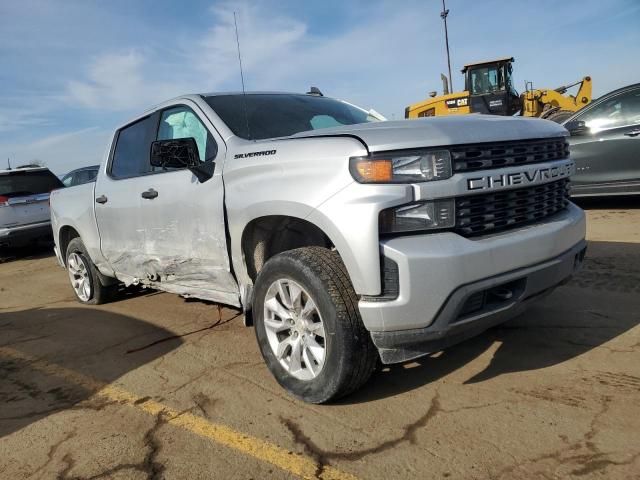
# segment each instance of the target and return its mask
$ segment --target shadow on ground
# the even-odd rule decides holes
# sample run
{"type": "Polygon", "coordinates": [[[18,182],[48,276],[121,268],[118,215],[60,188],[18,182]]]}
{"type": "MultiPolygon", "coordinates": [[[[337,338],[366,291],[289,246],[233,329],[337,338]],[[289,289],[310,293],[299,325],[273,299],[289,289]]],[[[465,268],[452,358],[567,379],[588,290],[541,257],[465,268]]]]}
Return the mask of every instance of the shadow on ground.
{"type": "Polygon", "coordinates": [[[381,367],[364,388],[340,402],[348,404],[366,402],[400,394],[434,382],[459,369],[483,354],[498,341],[499,345],[485,369],[468,379],[463,383],[478,383],[506,373],[534,370],[553,366],[581,355],[623,334],[640,323],[640,243],[589,242],[589,249],[583,269],[567,284],[540,301],[519,317],[442,352],[407,363],[381,367]],[[626,306],[620,306],[623,298],[626,306]]]}
{"type": "Polygon", "coordinates": [[[40,241],[35,243],[19,247],[0,247],[0,264],[18,260],[24,260],[28,259],[32,260],[54,256],[53,245],[53,241],[40,241]]]}
{"type": "Polygon", "coordinates": [[[95,398],[88,401],[101,385],[105,385],[178,347],[183,342],[174,333],[137,319],[115,313],[89,308],[75,308],[27,310],[0,314],[0,438],[51,414],[68,409],[88,409],[99,410],[106,405],[95,398]],[[44,369],[50,362],[61,367],[98,380],[99,384],[94,388],[82,387],[44,369]],[[139,348],[152,343],[154,348],[139,348]]]}

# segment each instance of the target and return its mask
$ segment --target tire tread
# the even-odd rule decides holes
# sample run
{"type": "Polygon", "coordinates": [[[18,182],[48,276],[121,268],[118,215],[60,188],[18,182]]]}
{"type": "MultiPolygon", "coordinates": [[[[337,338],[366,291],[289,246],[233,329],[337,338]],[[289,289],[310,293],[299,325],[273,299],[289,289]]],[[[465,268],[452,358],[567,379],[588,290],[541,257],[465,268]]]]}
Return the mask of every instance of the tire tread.
{"type": "Polygon", "coordinates": [[[340,391],[335,394],[333,399],[337,399],[352,393],[363,385],[368,380],[375,369],[379,358],[378,353],[370,337],[361,320],[358,308],[358,299],[349,277],[345,266],[337,252],[320,247],[302,247],[285,253],[297,257],[313,271],[328,287],[328,293],[333,299],[338,311],[339,320],[343,322],[352,336],[355,340],[356,351],[351,352],[350,360],[353,368],[348,369],[350,374],[342,386],[340,391]]]}

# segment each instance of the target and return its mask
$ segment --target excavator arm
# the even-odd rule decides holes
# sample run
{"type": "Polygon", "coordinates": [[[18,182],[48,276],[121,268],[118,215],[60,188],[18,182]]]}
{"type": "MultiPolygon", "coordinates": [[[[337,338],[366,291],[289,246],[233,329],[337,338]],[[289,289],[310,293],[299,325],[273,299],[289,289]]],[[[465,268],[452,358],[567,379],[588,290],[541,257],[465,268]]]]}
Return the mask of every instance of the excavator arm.
{"type": "Polygon", "coordinates": [[[560,117],[567,117],[592,101],[592,81],[590,76],[585,76],[582,80],[553,90],[547,89],[542,89],[528,90],[521,95],[523,108],[520,114],[527,116],[545,118],[560,121],[560,117]],[[566,95],[567,90],[579,84],[580,86],[575,96],[571,95],[566,95]]]}

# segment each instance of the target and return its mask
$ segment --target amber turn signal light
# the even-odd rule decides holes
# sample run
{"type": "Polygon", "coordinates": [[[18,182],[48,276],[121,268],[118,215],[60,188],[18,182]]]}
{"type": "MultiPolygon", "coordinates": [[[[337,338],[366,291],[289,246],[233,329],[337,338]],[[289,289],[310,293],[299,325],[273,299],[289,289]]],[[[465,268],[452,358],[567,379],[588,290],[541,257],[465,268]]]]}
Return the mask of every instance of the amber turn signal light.
{"type": "Polygon", "coordinates": [[[363,183],[386,183],[391,181],[393,176],[392,160],[387,160],[381,159],[377,160],[365,159],[360,159],[354,162],[354,172],[357,176],[357,180],[363,183]]]}

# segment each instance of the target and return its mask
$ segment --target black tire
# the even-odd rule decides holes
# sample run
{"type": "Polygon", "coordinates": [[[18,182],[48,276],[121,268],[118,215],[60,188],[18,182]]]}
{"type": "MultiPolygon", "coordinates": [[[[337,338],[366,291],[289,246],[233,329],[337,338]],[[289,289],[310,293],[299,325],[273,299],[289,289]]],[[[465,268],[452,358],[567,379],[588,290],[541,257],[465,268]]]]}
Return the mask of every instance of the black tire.
{"type": "Polygon", "coordinates": [[[257,341],[266,364],[280,385],[294,396],[306,402],[318,404],[334,400],[353,392],[362,386],[370,377],[376,366],[379,356],[368,332],[363,325],[358,309],[358,299],[343,263],[337,253],[321,247],[305,247],[284,252],[269,259],[257,277],[253,300],[253,309],[257,341]],[[264,321],[264,303],[269,287],[278,279],[287,279],[295,281],[313,298],[324,323],[326,353],[323,367],[315,379],[301,380],[293,376],[281,365],[268,341],[264,321]]]}
{"type": "Polygon", "coordinates": [[[557,123],[561,123],[565,121],[567,119],[574,114],[574,112],[566,110],[559,110],[546,117],[545,118],[545,119],[553,121],[557,123]]]}
{"type": "Polygon", "coordinates": [[[89,298],[85,300],[81,298],[73,287],[72,288],[77,299],[81,303],[86,304],[97,305],[105,303],[112,299],[118,285],[103,285],[96,267],[91,260],[81,239],[77,237],[71,240],[68,245],[65,254],[65,265],[69,271],[69,258],[71,254],[76,254],[82,262],[88,273],[88,278],[90,285],[90,291],[89,298]]]}

